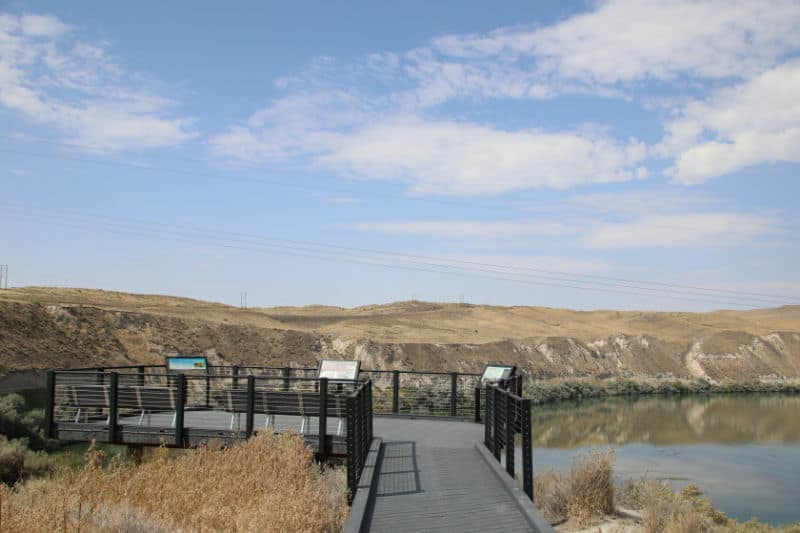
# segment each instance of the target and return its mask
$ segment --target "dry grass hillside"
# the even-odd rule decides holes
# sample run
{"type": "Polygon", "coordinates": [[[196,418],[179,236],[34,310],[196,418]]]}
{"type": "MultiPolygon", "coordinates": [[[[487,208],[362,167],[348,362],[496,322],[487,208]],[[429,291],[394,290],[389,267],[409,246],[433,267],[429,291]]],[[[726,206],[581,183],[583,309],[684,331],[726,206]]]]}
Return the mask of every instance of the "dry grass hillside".
{"type": "Polygon", "coordinates": [[[369,368],[449,368],[477,371],[488,360],[512,361],[539,377],[606,376],[702,377],[717,381],[800,378],[800,306],[747,311],[721,311],[709,313],[673,313],[600,311],[584,312],[538,307],[507,307],[407,302],[351,308],[323,307],[243,309],[192,299],[80,289],[31,288],[0,290],[0,370],[5,373],[17,369],[161,362],[170,353],[207,353],[213,360],[233,363],[313,365],[319,357],[358,357],[369,368]]]}

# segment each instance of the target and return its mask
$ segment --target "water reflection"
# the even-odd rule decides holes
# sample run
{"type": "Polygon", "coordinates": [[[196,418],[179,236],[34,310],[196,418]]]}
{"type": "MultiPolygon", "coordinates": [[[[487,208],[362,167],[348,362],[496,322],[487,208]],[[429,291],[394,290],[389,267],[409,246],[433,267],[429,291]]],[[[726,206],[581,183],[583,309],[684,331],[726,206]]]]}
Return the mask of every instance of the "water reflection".
{"type": "Polygon", "coordinates": [[[800,404],[800,396],[770,395],[721,395],[714,396],[615,398],[535,407],[533,417],[534,443],[533,459],[534,471],[541,472],[548,469],[567,470],[576,454],[599,448],[613,448],[616,452],[615,472],[619,479],[647,477],[651,479],[667,479],[676,490],[689,483],[697,483],[718,509],[741,521],[754,516],[773,525],[800,521],[800,404]]]}
{"type": "Polygon", "coordinates": [[[662,445],[711,443],[716,444],[783,444],[800,443],[800,396],[767,395],[763,396],[743,395],[707,396],[616,398],[535,407],[533,411],[534,445],[538,447],[565,448],[643,443],[662,445]]]}

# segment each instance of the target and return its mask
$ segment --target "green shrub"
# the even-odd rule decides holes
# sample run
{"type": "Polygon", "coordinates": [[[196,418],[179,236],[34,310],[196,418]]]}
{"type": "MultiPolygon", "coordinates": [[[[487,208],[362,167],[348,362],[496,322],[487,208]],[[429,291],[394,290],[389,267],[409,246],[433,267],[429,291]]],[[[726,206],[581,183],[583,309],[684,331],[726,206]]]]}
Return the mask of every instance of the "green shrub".
{"type": "Polygon", "coordinates": [[[26,439],[15,439],[11,440],[0,434],[0,481],[11,485],[23,478],[35,475],[40,475],[51,472],[55,467],[55,460],[44,452],[29,450],[26,439]]]}
{"type": "Polygon", "coordinates": [[[44,435],[44,411],[40,409],[28,410],[24,398],[18,394],[11,393],[0,397],[0,433],[10,439],[27,439],[30,447],[34,449],[44,449],[47,445],[44,435]]]}
{"type": "Polygon", "coordinates": [[[713,384],[706,380],[688,381],[663,381],[656,383],[624,379],[605,382],[581,381],[549,382],[529,382],[525,384],[524,396],[530,398],[534,404],[542,404],[559,401],[573,401],[589,398],[615,396],[625,396],[659,394],[673,394],[677,395],[692,394],[759,393],[781,393],[796,394],[800,393],[800,383],[760,383],[762,382],[713,384]]]}

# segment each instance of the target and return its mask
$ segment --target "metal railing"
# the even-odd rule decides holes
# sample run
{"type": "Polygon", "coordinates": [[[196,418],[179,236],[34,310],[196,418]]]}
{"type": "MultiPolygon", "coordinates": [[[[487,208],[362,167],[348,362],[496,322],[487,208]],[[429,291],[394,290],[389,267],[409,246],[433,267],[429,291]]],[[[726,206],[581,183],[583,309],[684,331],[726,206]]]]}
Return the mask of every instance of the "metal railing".
{"type": "Polygon", "coordinates": [[[349,502],[351,502],[357,490],[359,480],[363,471],[373,438],[372,384],[371,380],[365,380],[360,383],[352,395],[347,396],[346,403],[347,435],[346,439],[347,461],[347,481],[349,502]]]}
{"type": "MultiPolygon", "coordinates": [[[[485,403],[486,392],[489,387],[485,384],[479,382],[474,389],[474,422],[482,422],[482,411],[481,406],[485,403]]],[[[496,385],[505,390],[509,390],[518,396],[522,396],[523,390],[524,376],[520,374],[497,382],[496,385]]]]}
{"type": "MultiPolygon", "coordinates": [[[[360,370],[359,379],[371,379],[373,386],[373,410],[374,414],[470,418],[479,422],[483,391],[479,373],[400,370],[360,370]]],[[[229,378],[235,388],[249,376],[282,380],[287,390],[293,378],[316,378],[317,368],[301,367],[269,367],[242,365],[210,365],[203,375],[193,372],[187,375],[200,375],[210,390],[218,378],[229,378]]],[[[165,365],[140,365],[134,366],[69,369],[68,372],[101,372],[108,371],[137,373],[148,383],[154,376],[167,374],[165,365]]]]}
{"type": "Polygon", "coordinates": [[[135,367],[112,371],[86,370],[47,371],[48,400],[45,411],[45,423],[48,438],[139,445],[195,446],[214,438],[231,441],[249,438],[258,428],[291,429],[301,434],[321,458],[346,455],[348,487],[354,494],[372,439],[372,383],[368,380],[331,380],[306,377],[287,377],[283,372],[271,377],[260,372],[185,374],[167,373],[157,367],[135,367]]]}
{"type": "Polygon", "coordinates": [[[513,391],[510,386],[508,390],[498,385],[491,385],[486,387],[486,392],[484,419],[484,444],[497,460],[502,463],[504,458],[506,472],[513,478],[517,478],[517,470],[515,462],[515,450],[517,446],[517,435],[520,435],[520,442],[522,463],[521,475],[523,490],[533,500],[532,432],[531,423],[531,400],[523,398],[513,391]]]}

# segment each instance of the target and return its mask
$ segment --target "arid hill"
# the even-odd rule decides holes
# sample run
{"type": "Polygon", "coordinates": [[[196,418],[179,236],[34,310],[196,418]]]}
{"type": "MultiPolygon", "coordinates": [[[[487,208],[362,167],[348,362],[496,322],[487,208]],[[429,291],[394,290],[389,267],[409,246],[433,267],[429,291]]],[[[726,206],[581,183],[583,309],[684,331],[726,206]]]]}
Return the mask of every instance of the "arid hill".
{"type": "Polygon", "coordinates": [[[244,309],[192,299],[80,289],[31,288],[0,290],[0,372],[5,374],[13,370],[162,362],[165,354],[205,354],[217,362],[275,365],[314,365],[320,357],[358,357],[366,367],[393,369],[442,369],[479,370],[486,361],[511,361],[538,377],[600,376],[705,378],[713,381],[800,378],[800,306],[747,311],[720,311],[709,313],[677,313],[600,311],[584,312],[538,307],[507,307],[407,302],[351,308],[321,307],[244,309]]]}

